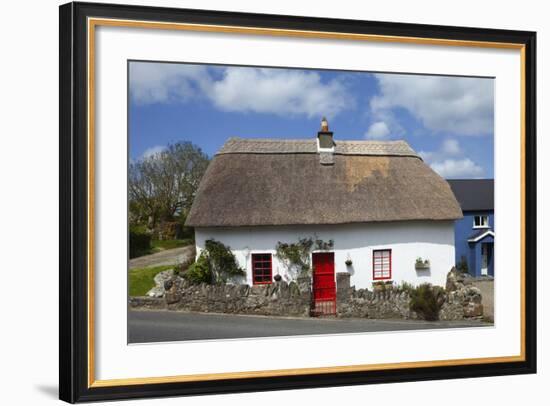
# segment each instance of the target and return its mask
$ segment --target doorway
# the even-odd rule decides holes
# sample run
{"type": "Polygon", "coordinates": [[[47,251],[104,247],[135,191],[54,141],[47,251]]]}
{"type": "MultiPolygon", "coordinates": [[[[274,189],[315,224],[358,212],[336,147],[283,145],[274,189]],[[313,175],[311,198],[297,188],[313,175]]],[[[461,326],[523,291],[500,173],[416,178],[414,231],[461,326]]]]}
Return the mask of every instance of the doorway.
{"type": "Polygon", "coordinates": [[[313,304],[312,315],[314,316],[331,315],[336,315],[336,285],[335,278],[334,253],[330,252],[324,253],[312,253],[313,275],[313,304]]]}

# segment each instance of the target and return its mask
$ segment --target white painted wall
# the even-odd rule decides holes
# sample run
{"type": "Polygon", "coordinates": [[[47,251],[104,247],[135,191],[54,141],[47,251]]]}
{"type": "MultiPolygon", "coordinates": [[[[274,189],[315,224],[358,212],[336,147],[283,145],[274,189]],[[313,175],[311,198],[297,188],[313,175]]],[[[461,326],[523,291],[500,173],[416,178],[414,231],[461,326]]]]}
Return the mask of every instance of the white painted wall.
{"type": "Polygon", "coordinates": [[[376,249],[392,249],[392,280],[397,283],[404,281],[415,284],[426,282],[444,286],[446,275],[454,264],[454,223],[450,221],[436,221],[430,222],[411,221],[403,222],[356,224],[325,226],[246,227],[238,228],[196,228],[197,256],[204,247],[204,241],[212,238],[220,241],[231,248],[241,266],[247,270],[247,283],[252,285],[251,266],[251,253],[273,253],[273,275],[281,274],[285,280],[291,280],[293,275],[275,256],[275,247],[278,241],[288,243],[297,242],[299,238],[314,237],[325,241],[334,240],[335,263],[335,272],[349,272],[351,276],[351,285],[360,288],[372,288],[372,251],[376,249]],[[431,266],[429,270],[421,271],[415,270],[415,261],[417,257],[430,260],[431,266]],[[349,267],[345,265],[348,254],[354,264],[349,267]]]}

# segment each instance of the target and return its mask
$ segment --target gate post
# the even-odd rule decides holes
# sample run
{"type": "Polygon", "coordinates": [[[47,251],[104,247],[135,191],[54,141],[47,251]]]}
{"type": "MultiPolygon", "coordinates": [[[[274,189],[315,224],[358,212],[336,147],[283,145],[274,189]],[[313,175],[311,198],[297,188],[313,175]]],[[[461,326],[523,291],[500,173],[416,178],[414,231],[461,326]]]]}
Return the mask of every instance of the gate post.
{"type": "Polygon", "coordinates": [[[348,301],[350,297],[350,274],[347,272],[338,272],[336,275],[337,300],[340,302],[343,301],[348,301]]]}
{"type": "Polygon", "coordinates": [[[311,305],[313,301],[312,288],[312,278],[309,276],[301,276],[296,279],[296,281],[300,292],[302,304],[303,302],[307,308],[307,309],[304,313],[311,316],[311,305]]]}

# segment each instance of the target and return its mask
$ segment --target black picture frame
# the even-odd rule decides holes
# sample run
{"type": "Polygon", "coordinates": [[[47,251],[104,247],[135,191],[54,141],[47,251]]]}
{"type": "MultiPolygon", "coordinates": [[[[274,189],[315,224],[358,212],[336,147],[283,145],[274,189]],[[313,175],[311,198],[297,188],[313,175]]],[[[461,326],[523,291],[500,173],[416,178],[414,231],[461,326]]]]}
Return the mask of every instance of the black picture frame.
{"type": "Polygon", "coordinates": [[[59,48],[60,52],[60,98],[59,113],[60,135],[60,208],[59,333],[60,337],[59,348],[60,357],[59,396],[63,401],[75,402],[184,395],[228,393],[413,381],[535,373],[536,369],[536,32],[365,21],[167,8],[84,3],[70,3],[60,6],[59,48]],[[88,379],[88,281],[87,277],[88,245],[87,137],[87,21],[88,17],[96,17],[153,21],[283,29],[453,40],[520,44],[525,52],[524,110],[525,154],[524,200],[525,254],[524,308],[525,357],[523,361],[482,364],[405,368],[373,371],[327,373],[187,382],[155,383],[106,387],[90,387],[88,379]]]}

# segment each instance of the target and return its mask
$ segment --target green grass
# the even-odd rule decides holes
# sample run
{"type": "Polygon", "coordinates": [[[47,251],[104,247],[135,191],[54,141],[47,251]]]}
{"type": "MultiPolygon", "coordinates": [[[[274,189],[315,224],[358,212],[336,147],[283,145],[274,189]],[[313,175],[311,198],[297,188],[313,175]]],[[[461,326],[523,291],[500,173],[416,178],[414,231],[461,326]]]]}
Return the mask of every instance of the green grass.
{"type": "Polygon", "coordinates": [[[172,265],[164,265],[155,267],[141,268],[131,269],[129,272],[129,292],[130,296],[144,296],[149,290],[155,286],[154,277],[160,272],[170,269],[175,267],[172,265]]]}
{"type": "Polygon", "coordinates": [[[153,240],[151,244],[152,244],[152,248],[151,252],[153,253],[158,252],[169,249],[172,249],[189,245],[194,243],[191,239],[184,239],[182,240],[153,240]]]}

